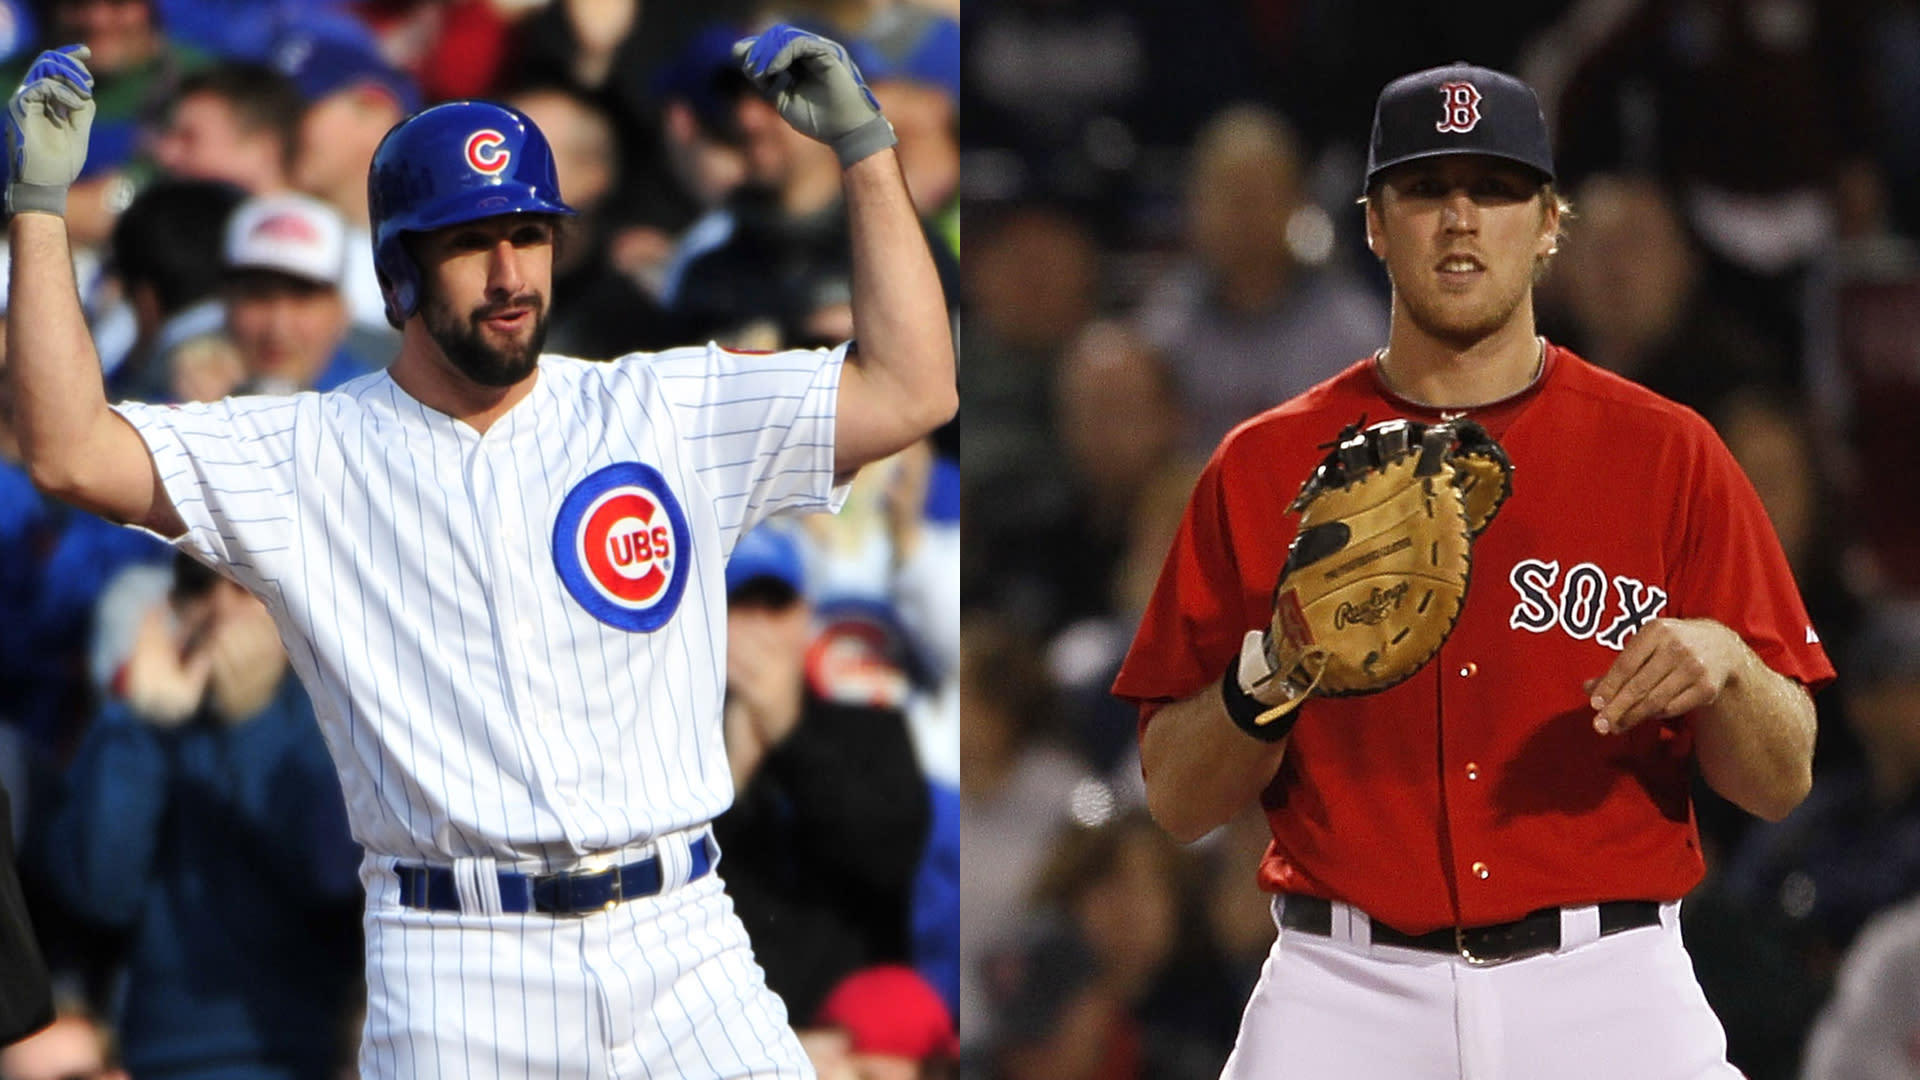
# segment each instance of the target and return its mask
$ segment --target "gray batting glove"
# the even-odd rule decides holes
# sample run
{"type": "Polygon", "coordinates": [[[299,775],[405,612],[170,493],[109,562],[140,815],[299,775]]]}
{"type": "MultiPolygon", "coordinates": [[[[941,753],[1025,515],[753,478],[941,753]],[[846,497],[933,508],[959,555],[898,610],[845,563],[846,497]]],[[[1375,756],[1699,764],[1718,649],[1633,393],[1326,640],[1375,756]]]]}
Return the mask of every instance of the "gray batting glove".
{"type": "Polygon", "coordinates": [[[92,94],[94,81],[84,62],[91,54],[86,45],[72,45],[41,53],[28,70],[22,84],[10,100],[5,122],[10,170],[5,204],[9,213],[38,212],[64,216],[69,188],[77,180],[85,161],[91,125],[96,107],[92,94]]]}
{"type": "Polygon", "coordinates": [[[736,43],[732,53],[746,75],[796,130],[833,148],[843,168],[898,143],[895,133],[844,47],[834,41],[786,24],[777,24],[759,35],[736,43]]]}

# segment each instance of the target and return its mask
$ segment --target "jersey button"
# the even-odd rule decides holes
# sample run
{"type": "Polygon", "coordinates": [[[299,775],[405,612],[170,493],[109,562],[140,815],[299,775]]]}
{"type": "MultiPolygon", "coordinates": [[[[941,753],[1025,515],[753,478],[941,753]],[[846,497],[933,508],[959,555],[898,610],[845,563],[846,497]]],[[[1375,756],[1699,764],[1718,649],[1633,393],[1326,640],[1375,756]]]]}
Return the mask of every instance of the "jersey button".
{"type": "Polygon", "coordinates": [[[1470,661],[1459,668],[1458,673],[1460,678],[1469,678],[1473,676],[1477,673],[1477,663],[1470,661]]]}
{"type": "Polygon", "coordinates": [[[1471,867],[1471,871],[1475,877],[1481,880],[1486,880],[1490,875],[1490,871],[1487,865],[1483,862],[1475,861],[1471,867]]]}
{"type": "Polygon", "coordinates": [[[1465,773],[1468,780],[1477,780],[1479,777],[1479,765],[1475,762],[1468,762],[1465,766],[1465,773]]]}

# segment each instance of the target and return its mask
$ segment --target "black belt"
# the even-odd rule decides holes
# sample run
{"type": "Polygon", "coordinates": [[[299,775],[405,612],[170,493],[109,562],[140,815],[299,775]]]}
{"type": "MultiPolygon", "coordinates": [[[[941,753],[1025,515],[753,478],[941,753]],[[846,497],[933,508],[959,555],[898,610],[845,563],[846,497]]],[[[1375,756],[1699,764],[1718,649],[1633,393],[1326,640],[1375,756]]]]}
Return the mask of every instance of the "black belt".
{"type": "MultiPolygon", "coordinates": [[[[537,912],[560,915],[581,915],[603,910],[623,901],[659,894],[664,886],[664,875],[658,854],[626,865],[594,871],[575,871],[538,875],[498,871],[501,906],[505,913],[537,912]]],[[[400,864],[394,868],[400,882],[400,904],[412,908],[440,911],[463,911],[451,868],[400,864]]],[[[711,870],[715,859],[711,834],[703,834],[690,845],[692,864],[689,880],[699,879],[711,870]]]]}
{"type": "MultiPolygon", "coordinates": [[[[1433,952],[1456,954],[1476,964],[1493,964],[1555,951],[1561,946],[1561,908],[1543,908],[1508,923],[1466,928],[1449,927],[1417,935],[1404,933],[1377,921],[1371,921],[1372,943],[1433,952]]],[[[1319,936],[1332,935],[1332,904],[1324,898],[1289,893],[1282,900],[1281,926],[1319,936]]],[[[1605,936],[1626,930],[1659,925],[1661,904],[1655,901],[1611,901],[1598,904],[1600,936],[1605,936]]]]}

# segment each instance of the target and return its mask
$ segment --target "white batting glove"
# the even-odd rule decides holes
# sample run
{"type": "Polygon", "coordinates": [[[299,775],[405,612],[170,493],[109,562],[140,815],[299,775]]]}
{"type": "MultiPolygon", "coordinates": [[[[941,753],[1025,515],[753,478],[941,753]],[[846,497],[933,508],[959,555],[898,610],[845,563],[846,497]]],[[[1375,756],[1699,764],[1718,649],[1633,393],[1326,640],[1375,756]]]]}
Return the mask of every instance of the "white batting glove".
{"type": "Polygon", "coordinates": [[[777,24],[759,35],[736,42],[732,53],[749,80],[761,91],[794,129],[833,148],[843,168],[898,143],[894,132],[846,50],[838,43],[787,24],[777,24]]]}
{"type": "Polygon", "coordinates": [[[71,45],[41,53],[28,70],[22,84],[10,101],[4,125],[11,169],[5,200],[10,213],[37,212],[64,216],[69,188],[76,181],[85,162],[91,125],[96,109],[92,94],[94,81],[84,62],[91,54],[86,45],[71,45]]]}

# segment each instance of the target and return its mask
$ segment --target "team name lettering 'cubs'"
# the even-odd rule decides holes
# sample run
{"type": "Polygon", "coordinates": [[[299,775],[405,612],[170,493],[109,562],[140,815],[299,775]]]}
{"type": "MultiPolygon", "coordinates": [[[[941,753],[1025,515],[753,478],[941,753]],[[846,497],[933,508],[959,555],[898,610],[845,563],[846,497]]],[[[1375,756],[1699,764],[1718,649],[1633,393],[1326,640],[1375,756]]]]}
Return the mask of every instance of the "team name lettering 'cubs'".
{"type": "Polygon", "coordinates": [[[602,622],[632,632],[653,632],[671,620],[685,589],[688,565],[680,555],[690,545],[687,518],[661,473],[640,463],[620,463],[600,469],[575,485],[565,496],[555,526],[552,549],[555,567],[571,597],[602,622]]]}
{"type": "Polygon", "coordinates": [[[465,145],[465,155],[468,165],[476,171],[488,175],[497,175],[506,169],[512,157],[512,152],[504,147],[505,136],[497,130],[481,129],[469,136],[465,145]]]}
{"type": "Polygon", "coordinates": [[[1510,616],[1509,626],[1538,633],[1559,626],[1574,639],[1592,638],[1615,651],[1623,650],[1627,637],[1657,616],[1667,603],[1668,594],[1660,588],[1626,576],[1613,576],[1616,616],[1602,631],[1599,625],[1606,611],[1605,599],[1608,576],[1594,563],[1582,562],[1569,569],[1556,597],[1551,592],[1560,576],[1560,562],[1526,559],[1516,564],[1508,577],[1519,598],[1510,616]]]}
{"type": "Polygon", "coordinates": [[[1443,117],[1436,125],[1436,131],[1451,133],[1470,133],[1480,121],[1479,105],[1482,99],[1478,90],[1469,82],[1444,82],[1440,88],[1444,102],[1443,117]]]}

